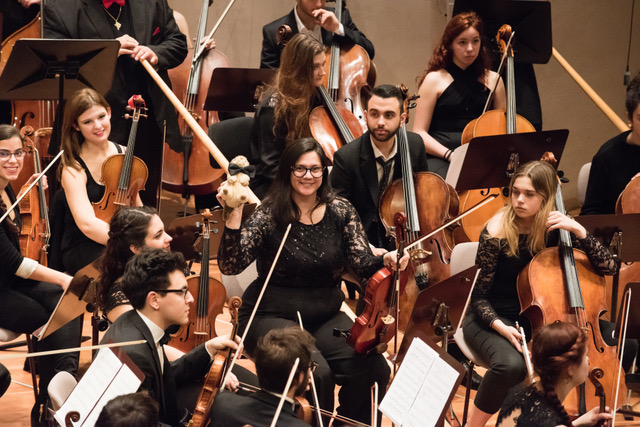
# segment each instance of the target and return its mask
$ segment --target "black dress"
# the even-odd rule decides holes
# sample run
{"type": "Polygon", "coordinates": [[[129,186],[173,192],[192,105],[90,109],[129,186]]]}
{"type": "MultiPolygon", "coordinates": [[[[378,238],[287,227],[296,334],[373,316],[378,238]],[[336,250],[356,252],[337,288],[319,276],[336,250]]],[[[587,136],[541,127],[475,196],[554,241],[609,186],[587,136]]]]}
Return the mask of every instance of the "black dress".
{"type": "Polygon", "coordinates": [[[527,387],[520,386],[513,388],[507,397],[500,411],[496,424],[498,426],[506,419],[513,417],[515,421],[514,425],[517,427],[554,427],[566,423],[555,405],[548,401],[544,394],[537,389],[535,385],[531,385],[527,387]]]}
{"type": "MultiPolygon", "coordinates": [[[[316,224],[308,225],[297,222],[293,224],[248,334],[245,344],[249,352],[253,351],[258,339],[272,329],[298,325],[297,314],[299,310],[305,327],[316,339],[316,349],[313,358],[318,364],[314,376],[322,408],[333,409],[335,383],[341,384],[339,414],[368,423],[370,418],[370,387],[377,381],[381,390],[385,390],[390,371],[382,355],[361,356],[340,337],[333,336],[333,329],[350,329],[353,323],[340,309],[344,296],[340,288],[341,276],[349,265],[362,277],[369,277],[384,265],[381,257],[372,254],[356,211],[345,199],[338,197],[327,205],[323,219],[316,224]]],[[[284,228],[276,226],[269,208],[261,204],[240,230],[225,229],[219,250],[218,259],[221,272],[228,275],[237,274],[257,258],[258,277],[245,291],[239,314],[240,329],[244,330],[285,232],[284,228]]]]}
{"type": "MultiPolygon", "coordinates": [[[[79,229],[74,219],[65,197],[64,231],[61,244],[62,260],[64,269],[68,274],[73,275],[86,266],[98,258],[103,252],[105,247],[89,238],[79,229]]],[[[89,169],[81,158],[77,156],[76,160],[78,161],[85,173],[87,178],[86,188],[88,197],[91,203],[95,203],[101,200],[104,194],[105,186],[97,183],[92,176],[89,169]]],[[[122,147],[114,143],[119,154],[123,152],[122,147]]]]}
{"type": "MultiPolygon", "coordinates": [[[[485,85],[479,81],[470,66],[465,71],[452,63],[446,67],[446,71],[455,79],[443,92],[437,100],[428,132],[430,136],[449,149],[454,150],[461,145],[462,132],[467,124],[480,116],[483,112],[489,91],[485,85]]],[[[441,158],[428,155],[429,170],[436,173],[444,178],[447,172],[449,163],[441,158]]]]}

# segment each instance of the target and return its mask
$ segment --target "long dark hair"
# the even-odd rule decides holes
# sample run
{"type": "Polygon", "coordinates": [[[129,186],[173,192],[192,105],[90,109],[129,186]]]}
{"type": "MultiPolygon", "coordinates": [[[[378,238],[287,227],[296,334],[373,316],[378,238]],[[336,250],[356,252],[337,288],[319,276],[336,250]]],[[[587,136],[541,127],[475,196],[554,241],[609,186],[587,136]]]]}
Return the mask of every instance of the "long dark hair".
{"type": "Polygon", "coordinates": [[[453,60],[452,45],[455,38],[468,29],[472,27],[476,29],[480,35],[481,43],[478,56],[469,68],[473,69],[475,77],[479,79],[480,77],[485,75],[486,71],[490,69],[491,61],[486,45],[483,20],[474,12],[467,12],[455,15],[446,26],[440,41],[433,53],[426,70],[422,75],[418,77],[418,85],[421,85],[426,75],[430,72],[446,68],[453,60]]]}
{"type": "Polygon", "coordinates": [[[153,215],[158,214],[153,207],[142,206],[144,207],[124,207],[117,211],[110,223],[109,237],[101,266],[101,271],[99,300],[101,309],[105,310],[113,284],[122,276],[126,263],[134,255],[129,246],[144,247],[145,239],[148,233],[149,225],[153,215]]]}
{"type": "Polygon", "coordinates": [[[312,138],[304,138],[295,141],[288,145],[284,150],[282,154],[276,176],[263,203],[265,206],[270,208],[275,222],[279,226],[284,226],[299,220],[302,214],[300,210],[292,198],[291,178],[292,168],[303,154],[310,152],[315,152],[319,156],[321,163],[325,168],[322,177],[322,182],[317,191],[317,202],[312,211],[323,204],[327,204],[333,201],[335,195],[328,183],[328,171],[326,167],[331,165],[322,147],[317,141],[312,138]]]}
{"type": "MultiPolygon", "coordinates": [[[[2,124],[0,127],[0,141],[11,139],[15,137],[18,137],[22,143],[24,149],[24,140],[18,129],[10,125],[6,124],[2,124]]],[[[16,234],[21,233],[19,228],[8,216],[5,220],[9,229],[9,230],[16,234]]],[[[8,208],[2,198],[0,198],[0,216],[6,212],[8,208]]],[[[1,188],[0,187],[0,191],[5,189],[1,188]]]]}
{"type": "Polygon", "coordinates": [[[570,366],[580,364],[585,354],[586,348],[586,334],[574,324],[566,322],[556,322],[544,326],[535,334],[532,343],[532,360],[534,368],[540,379],[546,398],[555,405],[558,411],[563,418],[563,424],[567,426],[572,427],[571,420],[555,391],[555,385],[570,366]]]}

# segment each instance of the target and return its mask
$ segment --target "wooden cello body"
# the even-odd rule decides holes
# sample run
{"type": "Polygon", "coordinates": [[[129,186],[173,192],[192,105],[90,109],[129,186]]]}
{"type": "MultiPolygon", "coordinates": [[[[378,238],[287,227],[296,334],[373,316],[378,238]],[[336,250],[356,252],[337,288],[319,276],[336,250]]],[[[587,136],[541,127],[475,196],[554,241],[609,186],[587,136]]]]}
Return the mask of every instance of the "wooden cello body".
{"type": "Polygon", "coordinates": [[[172,337],[170,345],[184,352],[188,352],[217,335],[215,331],[215,318],[222,313],[224,304],[226,300],[226,290],[223,284],[209,275],[209,256],[210,222],[213,216],[208,209],[202,215],[202,238],[203,244],[200,274],[188,276],[187,280],[188,288],[196,303],[195,310],[190,310],[188,323],[182,326],[172,337]]]}
{"type": "MultiPolygon", "coordinates": [[[[517,287],[522,313],[530,319],[533,331],[545,324],[558,320],[576,323],[587,335],[587,343],[591,365],[603,369],[604,375],[600,381],[607,392],[613,391],[617,381],[617,374],[620,366],[615,347],[609,346],[603,339],[599,325],[599,317],[607,311],[605,279],[595,269],[584,252],[572,248],[570,234],[565,230],[560,230],[560,243],[558,247],[548,248],[536,254],[527,267],[519,274],[517,287]]],[[[583,394],[577,388],[565,399],[565,406],[569,414],[577,414],[598,405],[593,384],[586,382],[583,394]]],[[[556,208],[561,212],[565,212],[560,187],[556,199],[556,208]]],[[[616,408],[627,393],[626,385],[621,381],[619,402],[612,403],[616,408]]]]}
{"type": "MultiPolygon", "coordinates": [[[[174,93],[183,100],[183,104],[202,129],[207,130],[213,124],[219,122],[218,113],[203,110],[213,70],[219,67],[229,67],[229,62],[226,56],[216,49],[206,51],[194,65],[193,60],[194,51],[200,47],[200,41],[205,37],[209,0],[203,0],[195,47],[189,48],[189,52],[182,64],[168,71],[174,93]]],[[[183,153],[177,153],[165,144],[162,179],[163,187],[172,192],[187,195],[199,195],[215,193],[219,185],[219,179],[224,175],[224,171],[220,169],[214,169],[209,162],[209,152],[199,137],[195,135],[184,119],[179,116],[178,120],[184,147],[183,153]]]]}
{"type": "MultiPolygon", "coordinates": [[[[481,116],[468,124],[463,131],[461,140],[464,145],[476,137],[516,133],[519,132],[535,132],[535,128],[523,117],[516,114],[514,62],[512,49],[508,49],[506,44],[511,34],[511,28],[505,24],[499,31],[497,37],[502,52],[508,51],[507,64],[507,111],[491,110],[486,112],[481,116]]],[[[508,203],[508,194],[504,194],[503,189],[499,188],[486,188],[488,189],[464,191],[460,195],[460,208],[462,213],[470,207],[485,199],[489,194],[498,194],[495,199],[474,213],[462,219],[461,224],[464,235],[456,234],[456,240],[465,241],[478,241],[481,231],[488,220],[500,209],[508,203]]]]}

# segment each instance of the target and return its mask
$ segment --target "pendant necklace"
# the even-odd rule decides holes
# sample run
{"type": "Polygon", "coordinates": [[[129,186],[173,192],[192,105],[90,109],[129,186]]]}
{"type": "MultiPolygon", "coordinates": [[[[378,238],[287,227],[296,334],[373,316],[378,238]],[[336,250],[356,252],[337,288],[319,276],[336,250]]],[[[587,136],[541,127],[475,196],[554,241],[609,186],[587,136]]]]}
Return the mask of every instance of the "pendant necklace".
{"type": "Polygon", "coordinates": [[[118,20],[120,17],[122,10],[122,6],[120,6],[119,12],[117,17],[115,17],[103,6],[103,7],[106,12],[114,21],[114,25],[118,31],[120,29],[122,25],[118,20]]]}

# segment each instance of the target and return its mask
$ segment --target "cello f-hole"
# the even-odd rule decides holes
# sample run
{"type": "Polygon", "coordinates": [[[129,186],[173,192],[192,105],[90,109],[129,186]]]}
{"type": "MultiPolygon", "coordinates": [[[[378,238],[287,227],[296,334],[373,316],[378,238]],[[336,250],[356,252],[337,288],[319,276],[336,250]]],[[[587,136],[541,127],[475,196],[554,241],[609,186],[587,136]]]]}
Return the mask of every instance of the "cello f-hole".
{"type": "Polygon", "coordinates": [[[594,346],[594,347],[598,353],[604,353],[604,349],[602,346],[598,346],[596,340],[595,335],[595,331],[592,323],[587,321],[586,325],[590,332],[591,338],[593,342],[594,346]]]}

